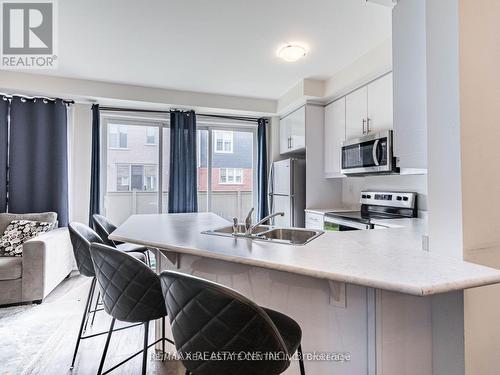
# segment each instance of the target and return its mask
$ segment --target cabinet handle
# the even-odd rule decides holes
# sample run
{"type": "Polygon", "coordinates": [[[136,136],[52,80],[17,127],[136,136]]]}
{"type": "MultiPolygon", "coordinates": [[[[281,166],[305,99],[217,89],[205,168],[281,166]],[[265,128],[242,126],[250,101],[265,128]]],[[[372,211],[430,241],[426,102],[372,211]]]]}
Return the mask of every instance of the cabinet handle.
{"type": "Polygon", "coordinates": [[[370,126],[370,122],[372,120],[369,118],[367,118],[367,134],[371,132],[370,126]]]}
{"type": "Polygon", "coordinates": [[[294,138],[290,137],[290,148],[293,148],[293,139],[294,138]]]}
{"type": "Polygon", "coordinates": [[[363,119],[363,127],[362,132],[363,130],[363,135],[367,134],[365,130],[365,126],[367,122],[367,120],[365,119],[363,119]]]}

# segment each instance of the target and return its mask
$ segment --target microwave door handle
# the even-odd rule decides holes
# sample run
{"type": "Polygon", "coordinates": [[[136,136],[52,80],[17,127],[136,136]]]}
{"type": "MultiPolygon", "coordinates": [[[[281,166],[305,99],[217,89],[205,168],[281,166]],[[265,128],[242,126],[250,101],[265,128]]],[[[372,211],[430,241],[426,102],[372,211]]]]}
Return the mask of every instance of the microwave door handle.
{"type": "Polygon", "coordinates": [[[379,162],[377,153],[379,142],[378,138],[377,140],[376,139],[373,145],[372,152],[373,159],[376,166],[379,166],[379,162]]]}

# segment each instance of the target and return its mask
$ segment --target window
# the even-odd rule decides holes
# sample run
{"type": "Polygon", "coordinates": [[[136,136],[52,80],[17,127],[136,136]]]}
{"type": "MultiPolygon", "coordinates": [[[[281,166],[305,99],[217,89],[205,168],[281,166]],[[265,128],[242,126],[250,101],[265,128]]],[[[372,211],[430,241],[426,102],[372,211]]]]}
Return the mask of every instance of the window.
{"type": "Polygon", "coordinates": [[[220,153],[232,153],[233,151],[233,132],[231,131],[214,131],[214,146],[215,152],[220,153]]]}
{"type": "Polygon", "coordinates": [[[110,148],[125,149],[128,147],[128,129],[126,125],[109,124],[108,129],[109,129],[108,138],[108,144],[110,148]]]}
{"type": "Polygon", "coordinates": [[[116,192],[141,191],[156,191],[157,187],[157,165],[128,164],[116,164],[116,192]]]}
{"type": "MultiPolygon", "coordinates": [[[[132,214],[152,214],[168,212],[170,152],[170,133],[168,118],[160,119],[128,116],[102,115],[103,139],[108,138],[102,145],[102,156],[101,169],[103,184],[101,200],[104,214],[117,224],[124,222],[132,214]]],[[[228,219],[235,217],[243,219],[251,208],[256,205],[255,172],[256,127],[246,124],[233,124],[225,123],[223,127],[214,120],[199,120],[197,128],[197,158],[198,212],[211,212],[228,219]]]]}
{"type": "Polygon", "coordinates": [[[146,130],[146,144],[149,145],[156,145],[157,143],[156,139],[157,129],[153,127],[147,127],[146,130]]]}
{"type": "Polygon", "coordinates": [[[222,184],[243,184],[243,170],[240,168],[221,168],[219,171],[219,183],[222,184]]]}

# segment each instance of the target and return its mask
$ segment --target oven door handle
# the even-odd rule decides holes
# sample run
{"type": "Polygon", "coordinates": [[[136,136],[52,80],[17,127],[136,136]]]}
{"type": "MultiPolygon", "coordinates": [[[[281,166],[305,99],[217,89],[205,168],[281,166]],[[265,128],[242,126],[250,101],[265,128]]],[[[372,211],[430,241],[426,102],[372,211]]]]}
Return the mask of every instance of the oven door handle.
{"type": "Polygon", "coordinates": [[[378,139],[374,142],[372,150],[372,154],[375,166],[379,166],[379,162],[377,153],[378,147],[380,140],[378,139]]]}

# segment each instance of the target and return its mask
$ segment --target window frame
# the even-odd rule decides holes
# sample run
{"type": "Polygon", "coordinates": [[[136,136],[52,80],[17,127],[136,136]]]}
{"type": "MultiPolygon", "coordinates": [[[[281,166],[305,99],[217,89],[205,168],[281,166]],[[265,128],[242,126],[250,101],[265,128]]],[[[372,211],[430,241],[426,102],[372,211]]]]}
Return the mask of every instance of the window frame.
{"type": "MultiPolygon", "coordinates": [[[[118,123],[122,125],[154,127],[158,128],[158,138],[156,146],[158,146],[157,181],[157,213],[163,213],[163,162],[164,140],[163,131],[170,131],[170,119],[164,116],[149,116],[145,114],[138,115],[132,114],[125,115],[121,112],[106,111],[106,113],[101,113],[101,123],[100,127],[101,137],[100,147],[101,151],[100,166],[101,175],[99,176],[101,189],[100,202],[104,213],[106,213],[106,208],[105,195],[107,191],[107,155],[108,143],[107,130],[110,123],[118,123]]],[[[257,156],[258,152],[257,131],[257,123],[242,123],[237,121],[208,118],[203,118],[203,116],[197,116],[197,130],[204,130],[208,131],[207,180],[208,187],[206,212],[212,212],[212,185],[213,155],[216,153],[214,132],[232,132],[231,153],[234,151],[234,132],[247,132],[252,134],[253,138],[253,153],[252,157],[253,173],[252,184],[253,206],[257,207],[258,202],[257,185],[257,156]]],[[[129,189],[131,183],[129,176],[129,189]]],[[[130,193],[130,190],[122,193],[130,193]]],[[[244,177],[242,173],[242,182],[244,177]]]]}

